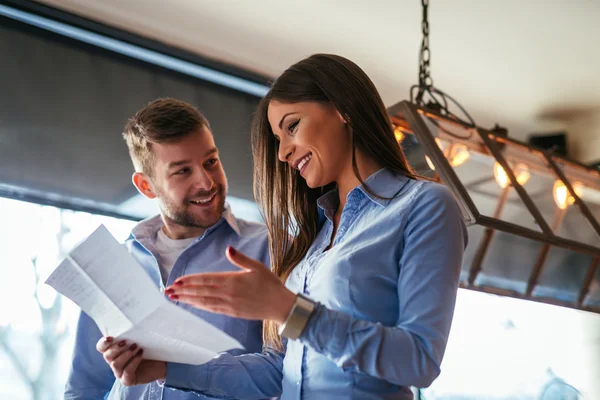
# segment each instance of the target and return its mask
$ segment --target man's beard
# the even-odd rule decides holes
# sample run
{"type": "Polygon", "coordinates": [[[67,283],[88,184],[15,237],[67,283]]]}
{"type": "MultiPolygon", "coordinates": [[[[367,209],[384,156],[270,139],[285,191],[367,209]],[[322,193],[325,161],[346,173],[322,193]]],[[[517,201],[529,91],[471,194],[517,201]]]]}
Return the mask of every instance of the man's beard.
{"type": "MultiPolygon", "coordinates": [[[[173,222],[181,226],[199,228],[209,228],[219,221],[225,209],[225,199],[223,187],[220,185],[214,195],[217,203],[215,209],[213,204],[209,210],[209,214],[199,216],[189,211],[189,207],[194,207],[187,197],[184,204],[176,205],[161,193],[159,193],[160,204],[163,214],[173,222]]],[[[199,194],[190,198],[207,196],[199,194]]]]}

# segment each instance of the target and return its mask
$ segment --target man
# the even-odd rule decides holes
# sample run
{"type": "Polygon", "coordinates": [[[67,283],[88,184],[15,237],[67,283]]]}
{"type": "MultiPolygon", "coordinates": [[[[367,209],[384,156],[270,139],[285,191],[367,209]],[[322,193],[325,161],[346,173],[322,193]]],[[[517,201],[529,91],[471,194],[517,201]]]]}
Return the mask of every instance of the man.
{"type": "MultiPolygon", "coordinates": [[[[198,110],[184,102],[172,99],[158,99],[139,111],[127,124],[123,134],[135,168],[133,183],[141,194],[158,202],[160,215],[144,220],[134,227],[125,245],[153,279],[161,292],[181,275],[211,271],[234,271],[238,269],[225,258],[225,249],[229,244],[268,265],[267,229],[262,225],[235,218],[226,204],[227,181],[208,122],[198,110]]],[[[109,366],[95,347],[102,334],[92,319],[82,312],[78,323],[72,367],[65,389],[65,400],[85,399],[160,400],[197,400],[202,398],[195,394],[163,387],[156,382],[130,387],[123,386],[114,376],[109,366]]],[[[250,352],[262,351],[262,322],[238,319],[206,312],[182,304],[178,304],[235,338],[250,352]]],[[[189,365],[190,370],[196,367],[189,365]]]]}

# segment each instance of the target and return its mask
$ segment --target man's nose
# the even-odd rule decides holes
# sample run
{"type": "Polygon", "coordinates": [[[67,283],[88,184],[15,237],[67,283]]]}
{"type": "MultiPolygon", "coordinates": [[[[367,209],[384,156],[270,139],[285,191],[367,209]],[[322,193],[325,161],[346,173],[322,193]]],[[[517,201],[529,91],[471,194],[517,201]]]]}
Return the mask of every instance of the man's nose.
{"type": "Polygon", "coordinates": [[[211,175],[203,168],[199,168],[194,175],[194,187],[203,190],[208,191],[212,189],[214,184],[214,181],[211,175]]]}

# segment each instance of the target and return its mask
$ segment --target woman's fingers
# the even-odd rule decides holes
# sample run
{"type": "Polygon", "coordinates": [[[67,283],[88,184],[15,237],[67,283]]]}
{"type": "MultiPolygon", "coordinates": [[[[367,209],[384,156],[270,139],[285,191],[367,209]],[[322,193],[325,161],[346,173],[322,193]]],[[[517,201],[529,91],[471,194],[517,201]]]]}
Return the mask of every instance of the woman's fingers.
{"type": "Polygon", "coordinates": [[[103,356],[107,363],[109,364],[119,357],[122,354],[128,350],[130,344],[128,344],[126,340],[122,340],[115,343],[109,348],[103,352],[103,356]]]}
{"type": "Polygon", "coordinates": [[[179,287],[165,290],[165,294],[176,300],[180,300],[181,296],[202,297],[227,297],[229,291],[225,287],[205,286],[187,285],[179,287]]]}
{"type": "Polygon", "coordinates": [[[126,347],[125,350],[118,354],[115,358],[110,361],[106,358],[106,352],[105,355],[105,359],[110,365],[116,378],[121,379],[124,371],[127,366],[137,354],[140,350],[136,344],[131,345],[126,347]]]}
{"type": "Polygon", "coordinates": [[[114,343],[114,338],[110,336],[105,336],[107,337],[103,337],[96,343],[96,348],[98,352],[103,353],[111,347],[114,343]]]}
{"type": "Polygon", "coordinates": [[[236,316],[231,314],[230,314],[232,307],[227,302],[220,298],[210,297],[188,296],[180,296],[178,300],[179,301],[207,311],[224,314],[232,316],[236,316]]]}
{"type": "Polygon", "coordinates": [[[177,300],[190,305],[200,309],[215,313],[226,315],[237,318],[254,319],[261,318],[254,316],[236,303],[232,303],[221,298],[209,297],[182,296],[177,300]]]}
{"type": "Polygon", "coordinates": [[[243,253],[235,249],[229,245],[226,251],[226,256],[231,263],[244,270],[250,271],[255,270],[266,270],[265,266],[260,262],[247,256],[243,253]]]}
{"type": "Polygon", "coordinates": [[[143,359],[143,349],[139,349],[134,352],[131,358],[127,361],[123,370],[121,374],[121,379],[122,383],[126,386],[132,386],[137,384],[137,370],[139,366],[143,359]]]}
{"type": "Polygon", "coordinates": [[[102,354],[104,359],[111,367],[116,377],[120,378],[124,370],[132,359],[141,350],[134,342],[133,344],[129,343],[125,340],[116,341],[113,337],[104,337],[99,340],[96,345],[96,349],[102,354]]]}
{"type": "Polygon", "coordinates": [[[188,285],[203,286],[223,286],[227,284],[230,280],[238,276],[241,272],[217,272],[213,273],[204,273],[192,274],[181,277],[176,280],[173,285],[166,289],[176,289],[179,287],[188,285]]]}

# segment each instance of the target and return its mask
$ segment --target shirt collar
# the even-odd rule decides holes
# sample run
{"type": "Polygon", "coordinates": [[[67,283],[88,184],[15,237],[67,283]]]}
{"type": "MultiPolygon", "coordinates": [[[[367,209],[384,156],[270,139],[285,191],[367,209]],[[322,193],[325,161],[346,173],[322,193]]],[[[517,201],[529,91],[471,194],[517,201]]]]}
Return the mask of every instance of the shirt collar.
{"type": "MultiPolygon", "coordinates": [[[[382,168],[368,177],[363,183],[349,192],[347,199],[347,204],[364,197],[377,204],[383,207],[387,206],[393,197],[395,197],[405,186],[411,179],[405,175],[396,173],[386,168],[382,168]],[[371,191],[381,197],[375,196],[369,193],[365,187],[365,183],[371,191]]],[[[339,204],[338,190],[335,188],[320,197],[317,202],[319,208],[328,216],[333,215],[339,204]]]]}
{"type": "Polygon", "coordinates": [[[327,214],[332,213],[330,212],[335,212],[339,204],[338,189],[334,188],[325,194],[319,197],[317,201],[317,206],[327,214]]]}
{"type": "Polygon", "coordinates": [[[354,189],[349,194],[357,190],[361,192],[373,202],[383,207],[387,206],[390,202],[405,186],[412,179],[403,174],[396,173],[386,168],[382,168],[367,178],[364,183],[354,189]],[[365,187],[365,183],[376,196],[369,193],[365,187]]]}
{"type": "Polygon", "coordinates": [[[240,235],[241,233],[237,220],[233,214],[230,207],[228,203],[225,203],[225,209],[223,215],[223,217],[228,224],[234,231],[237,235],[240,235]]]}
{"type": "MultiPolygon", "coordinates": [[[[157,215],[140,221],[131,231],[130,238],[140,241],[147,239],[154,240],[157,232],[164,224],[160,215],[157,215]]],[[[240,229],[236,219],[232,212],[228,203],[225,203],[225,209],[220,220],[212,226],[206,229],[205,233],[214,230],[221,224],[223,220],[228,224],[237,235],[240,235],[240,229]]]]}

